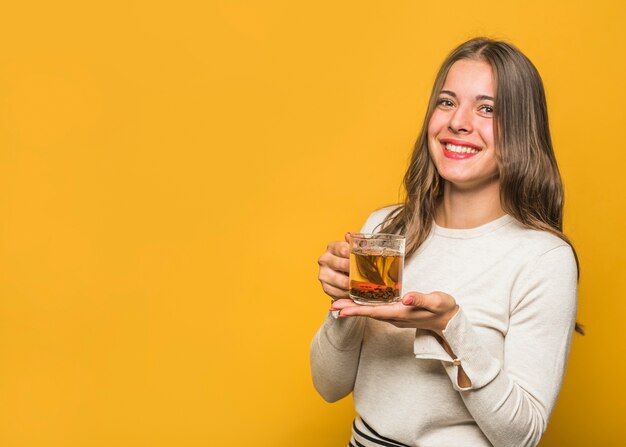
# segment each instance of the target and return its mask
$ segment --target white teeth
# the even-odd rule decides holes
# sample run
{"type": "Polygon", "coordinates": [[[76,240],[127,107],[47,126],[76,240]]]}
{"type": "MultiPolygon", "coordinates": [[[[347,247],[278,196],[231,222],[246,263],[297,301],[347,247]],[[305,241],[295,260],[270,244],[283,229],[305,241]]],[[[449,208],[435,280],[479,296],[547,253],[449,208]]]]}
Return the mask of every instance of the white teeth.
{"type": "Polygon", "coordinates": [[[469,153],[474,154],[480,152],[480,150],[472,148],[465,146],[459,146],[448,143],[445,146],[447,150],[452,152],[459,153],[469,153]]]}

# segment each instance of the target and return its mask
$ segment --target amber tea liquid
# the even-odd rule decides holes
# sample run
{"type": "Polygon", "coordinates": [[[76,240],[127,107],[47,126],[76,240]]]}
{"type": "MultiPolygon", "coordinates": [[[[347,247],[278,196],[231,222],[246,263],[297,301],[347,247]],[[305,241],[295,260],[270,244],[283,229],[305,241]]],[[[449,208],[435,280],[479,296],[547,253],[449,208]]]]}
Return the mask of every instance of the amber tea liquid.
{"type": "Polygon", "coordinates": [[[350,297],[358,304],[372,305],[392,303],[400,299],[404,256],[400,251],[384,248],[353,248],[350,254],[350,297]]]}

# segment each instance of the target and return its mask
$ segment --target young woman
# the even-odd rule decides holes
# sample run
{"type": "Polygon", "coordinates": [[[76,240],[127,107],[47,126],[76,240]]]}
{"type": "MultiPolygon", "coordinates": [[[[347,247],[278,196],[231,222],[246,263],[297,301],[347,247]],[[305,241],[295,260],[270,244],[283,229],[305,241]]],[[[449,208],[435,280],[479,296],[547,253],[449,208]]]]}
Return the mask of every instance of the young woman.
{"type": "Polygon", "coordinates": [[[407,194],[404,204],[373,212],[361,231],[405,234],[408,246],[403,281],[404,297],[398,303],[380,306],[358,306],[348,298],[349,249],[347,241],[333,242],[319,260],[319,277],[324,291],[333,298],[331,310],[311,345],[312,376],[317,390],[330,403],[353,393],[357,413],[349,446],[536,446],[543,434],[561,385],[575,324],[578,267],[574,250],[562,231],[563,190],[551,142],[542,80],[532,63],[515,47],[503,42],[480,38],[463,43],[448,56],[436,77],[426,116],[404,180],[407,194]]]}

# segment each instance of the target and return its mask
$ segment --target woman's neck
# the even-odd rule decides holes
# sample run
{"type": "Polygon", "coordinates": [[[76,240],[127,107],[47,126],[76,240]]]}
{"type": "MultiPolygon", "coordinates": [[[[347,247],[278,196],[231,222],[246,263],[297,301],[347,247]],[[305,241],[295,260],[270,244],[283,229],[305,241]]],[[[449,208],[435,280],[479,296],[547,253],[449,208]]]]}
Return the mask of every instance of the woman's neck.
{"type": "Polygon", "coordinates": [[[490,222],[506,214],[502,208],[500,201],[500,193],[499,182],[496,181],[488,185],[484,186],[478,190],[474,189],[464,189],[456,187],[448,182],[444,182],[444,193],[436,211],[435,222],[442,227],[456,229],[463,229],[474,228],[490,222]]]}

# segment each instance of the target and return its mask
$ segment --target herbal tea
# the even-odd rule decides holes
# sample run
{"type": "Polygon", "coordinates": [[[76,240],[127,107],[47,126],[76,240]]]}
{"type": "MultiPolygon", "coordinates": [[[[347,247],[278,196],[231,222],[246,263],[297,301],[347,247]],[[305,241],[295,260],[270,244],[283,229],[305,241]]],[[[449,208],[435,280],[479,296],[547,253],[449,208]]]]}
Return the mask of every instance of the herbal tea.
{"type": "Polygon", "coordinates": [[[400,300],[404,256],[402,251],[385,248],[365,248],[352,248],[350,255],[350,296],[357,304],[388,304],[400,300]]]}

